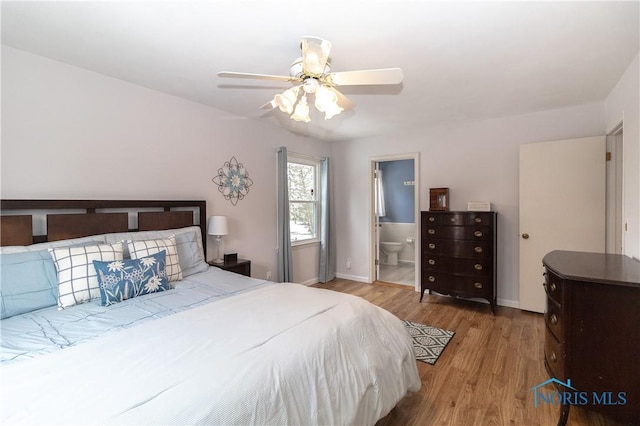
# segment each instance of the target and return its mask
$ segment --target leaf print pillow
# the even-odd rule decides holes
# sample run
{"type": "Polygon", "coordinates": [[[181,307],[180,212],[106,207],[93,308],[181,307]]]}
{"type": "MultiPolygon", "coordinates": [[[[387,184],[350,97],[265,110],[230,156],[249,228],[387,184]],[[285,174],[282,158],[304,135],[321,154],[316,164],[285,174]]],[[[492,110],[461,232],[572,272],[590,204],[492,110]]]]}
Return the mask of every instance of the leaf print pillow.
{"type": "Polygon", "coordinates": [[[137,259],[118,260],[107,262],[94,260],[93,264],[97,274],[102,305],[107,306],[142,295],[163,291],[170,289],[166,271],[166,251],[163,250],[155,254],[137,259]]]}

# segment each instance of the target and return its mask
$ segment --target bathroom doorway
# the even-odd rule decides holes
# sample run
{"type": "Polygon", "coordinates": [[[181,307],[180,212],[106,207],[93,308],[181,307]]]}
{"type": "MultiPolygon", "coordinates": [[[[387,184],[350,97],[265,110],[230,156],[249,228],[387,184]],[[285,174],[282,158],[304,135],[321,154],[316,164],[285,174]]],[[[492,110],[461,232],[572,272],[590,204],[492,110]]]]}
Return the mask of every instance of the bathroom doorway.
{"type": "Polygon", "coordinates": [[[419,216],[419,178],[418,174],[419,154],[414,154],[395,155],[371,158],[371,192],[372,196],[371,211],[371,237],[372,281],[380,281],[419,288],[419,235],[417,235],[417,220],[419,216]]]}

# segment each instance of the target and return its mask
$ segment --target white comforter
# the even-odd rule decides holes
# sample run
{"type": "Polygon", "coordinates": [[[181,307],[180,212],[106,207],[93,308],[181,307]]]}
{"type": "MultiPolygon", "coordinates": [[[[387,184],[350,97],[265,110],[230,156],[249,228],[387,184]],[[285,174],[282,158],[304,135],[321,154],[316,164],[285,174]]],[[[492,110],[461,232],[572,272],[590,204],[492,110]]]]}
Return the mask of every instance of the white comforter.
{"type": "Polygon", "coordinates": [[[421,385],[410,339],[400,320],[386,311],[354,296],[292,284],[275,284],[113,333],[77,346],[0,367],[0,423],[123,424],[372,424],[388,413],[408,391],[417,391],[421,385]]]}

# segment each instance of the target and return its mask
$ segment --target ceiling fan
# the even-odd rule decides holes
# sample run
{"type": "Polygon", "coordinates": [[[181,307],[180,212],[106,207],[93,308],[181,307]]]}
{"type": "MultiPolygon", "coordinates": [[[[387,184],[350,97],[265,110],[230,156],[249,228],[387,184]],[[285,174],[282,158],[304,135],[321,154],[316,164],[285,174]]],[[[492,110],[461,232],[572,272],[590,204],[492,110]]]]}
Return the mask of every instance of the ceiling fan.
{"type": "Polygon", "coordinates": [[[347,98],[334,87],[339,86],[362,85],[380,85],[401,84],[404,75],[400,68],[375,69],[343,72],[331,72],[329,54],[331,47],[331,42],[318,37],[304,36],[301,42],[302,56],[293,62],[290,68],[290,76],[285,76],[221,71],[217,73],[218,77],[271,80],[291,82],[297,85],[280,94],[276,94],[273,100],[263,105],[260,109],[269,109],[277,107],[283,112],[288,113],[293,120],[306,122],[310,121],[307,95],[313,94],[315,98],[314,103],[316,109],[325,114],[325,120],[330,118],[354,106],[347,98]]]}

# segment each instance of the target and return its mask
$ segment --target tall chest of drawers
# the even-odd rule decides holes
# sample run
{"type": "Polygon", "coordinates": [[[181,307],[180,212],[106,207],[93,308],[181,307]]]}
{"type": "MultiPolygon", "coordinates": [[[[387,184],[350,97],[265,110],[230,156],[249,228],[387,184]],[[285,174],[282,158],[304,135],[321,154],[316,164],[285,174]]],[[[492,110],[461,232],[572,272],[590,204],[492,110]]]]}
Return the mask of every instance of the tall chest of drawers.
{"type": "MultiPolygon", "coordinates": [[[[611,415],[626,423],[640,424],[640,304],[640,262],[621,255],[564,251],[551,251],[543,258],[544,274],[544,286],[546,293],[544,364],[550,376],[564,383],[571,379],[571,385],[583,398],[574,400],[584,407],[611,415]]],[[[562,408],[559,424],[565,424],[568,417],[570,404],[564,404],[562,408]]]]}
{"type": "Polygon", "coordinates": [[[421,302],[426,290],[456,297],[479,298],[489,301],[492,312],[495,312],[496,295],[496,254],[497,212],[432,212],[422,211],[421,219],[421,302]]]}

